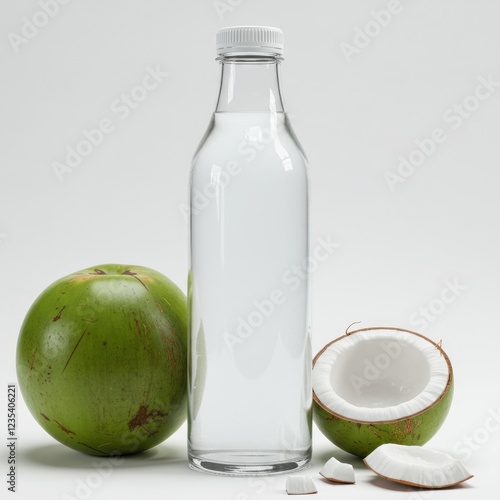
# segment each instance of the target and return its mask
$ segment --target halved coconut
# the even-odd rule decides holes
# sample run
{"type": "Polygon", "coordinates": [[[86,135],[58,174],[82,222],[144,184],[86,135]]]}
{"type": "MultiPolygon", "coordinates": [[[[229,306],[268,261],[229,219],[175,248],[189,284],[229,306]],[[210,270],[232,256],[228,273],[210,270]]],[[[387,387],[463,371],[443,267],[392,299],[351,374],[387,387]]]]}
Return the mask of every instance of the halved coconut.
{"type": "Polygon", "coordinates": [[[326,479],[333,482],[351,484],[355,483],[355,478],[353,466],[350,464],[342,463],[333,457],[328,460],[319,473],[326,479]]]}
{"type": "Polygon", "coordinates": [[[465,468],[462,463],[446,453],[431,449],[418,446],[410,446],[391,444],[386,444],[380,446],[364,459],[364,463],[378,475],[392,481],[416,487],[436,489],[450,487],[465,481],[473,477],[465,468]]]}
{"type": "Polygon", "coordinates": [[[453,391],[453,372],[450,360],[440,345],[415,332],[398,328],[378,327],[360,329],[347,334],[326,345],[315,357],[313,363],[313,382],[314,418],[318,427],[332,442],[345,451],[364,457],[383,443],[396,443],[409,445],[424,444],[437,432],[449,412],[453,391]]]}

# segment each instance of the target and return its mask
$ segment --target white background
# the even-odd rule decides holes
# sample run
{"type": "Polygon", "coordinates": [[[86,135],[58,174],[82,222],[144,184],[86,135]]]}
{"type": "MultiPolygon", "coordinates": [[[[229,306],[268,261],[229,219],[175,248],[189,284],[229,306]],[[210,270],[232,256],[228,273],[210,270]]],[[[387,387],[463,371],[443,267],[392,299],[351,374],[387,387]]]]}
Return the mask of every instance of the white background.
{"type": "MultiPolygon", "coordinates": [[[[321,495],[380,498],[495,498],[500,424],[488,416],[500,413],[498,388],[499,220],[499,147],[500,86],[479,102],[472,97],[482,77],[499,83],[500,3],[494,0],[376,0],[247,0],[197,1],[72,0],[15,51],[14,37],[41,8],[35,0],[2,3],[0,19],[0,98],[1,102],[0,195],[0,234],[1,392],[6,395],[7,383],[15,381],[15,353],[18,331],[27,310],[38,294],[55,279],[88,266],[112,262],[146,265],[161,271],[186,290],[187,258],[187,225],[183,215],[191,157],[205,129],[215,103],[219,72],[214,56],[215,30],[227,25],[258,24],[281,26],[285,34],[285,62],[282,71],[285,103],[310,162],[312,185],[312,246],[320,236],[338,242],[339,249],[313,273],[313,352],[343,333],[349,323],[362,320],[361,326],[390,325],[415,329],[442,343],[455,368],[456,388],[453,407],[443,427],[429,445],[459,455],[476,478],[454,490],[423,493],[377,479],[358,460],[337,450],[315,429],[312,473],[321,495]],[[110,118],[115,130],[60,182],[53,170],[53,162],[64,162],[67,146],[75,148],[85,131],[96,127],[103,118],[110,118]],[[391,191],[385,173],[397,173],[400,154],[407,158],[436,127],[444,130],[447,138],[391,191]],[[141,82],[149,66],[170,73],[127,117],[112,110],[114,102],[141,82]],[[331,454],[356,465],[357,485],[333,486],[320,480],[317,471],[331,454]],[[399,5],[385,28],[368,23],[373,37],[349,59],[342,51],[380,10],[399,5]],[[439,298],[447,280],[461,285],[448,305],[439,298]],[[469,106],[468,116],[458,122],[455,104],[469,106]],[[434,310],[432,317],[422,318],[420,307],[434,310]]],[[[94,471],[95,459],[62,447],[38,427],[19,397],[18,432],[18,498],[137,498],[142,497],[235,499],[284,497],[284,475],[267,480],[213,477],[190,471],[186,462],[186,427],[155,449],[116,465],[106,477],[94,471]],[[87,481],[92,489],[77,489],[87,481]]],[[[6,491],[6,451],[1,453],[2,499],[6,491]]]]}

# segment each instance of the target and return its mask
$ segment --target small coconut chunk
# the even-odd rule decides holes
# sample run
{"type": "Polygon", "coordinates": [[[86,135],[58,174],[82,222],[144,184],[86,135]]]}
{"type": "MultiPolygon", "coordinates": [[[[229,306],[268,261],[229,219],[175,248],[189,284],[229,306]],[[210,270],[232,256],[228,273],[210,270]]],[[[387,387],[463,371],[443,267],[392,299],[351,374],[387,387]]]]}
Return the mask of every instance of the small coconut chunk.
{"type": "Polygon", "coordinates": [[[434,489],[450,487],[467,480],[473,477],[465,468],[460,461],[443,452],[419,446],[410,446],[394,444],[385,444],[378,447],[364,459],[364,463],[377,474],[386,479],[411,486],[434,489]]]}
{"type": "Polygon", "coordinates": [[[313,494],[318,492],[314,484],[312,477],[308,475],[303,475],[301,476],[298,475],[294,476],[288,476],[286,482],[286,490],[289,495],[296,495],[313,494]]]}
{"type": "Polygon", "coordinates": [[[319,473],[326,479],[330,481],[341,483],[346,483],[351,484],[355,483],[355,478],[353,466],[350,464],[342,463],[333,457],[328,460],[319,473]]]}

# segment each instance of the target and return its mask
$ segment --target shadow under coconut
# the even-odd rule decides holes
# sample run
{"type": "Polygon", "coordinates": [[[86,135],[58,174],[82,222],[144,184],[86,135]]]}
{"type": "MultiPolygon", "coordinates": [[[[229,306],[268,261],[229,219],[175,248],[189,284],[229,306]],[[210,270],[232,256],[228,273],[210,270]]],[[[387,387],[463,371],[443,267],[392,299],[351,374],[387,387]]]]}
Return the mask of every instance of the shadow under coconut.
{"type": "Polygon", "coordinates": [[[115,464],[121,468],[138,468],[142,466],[149,467],[158,465],[162,466],[167,463],[182,462],[187,462],[186,451],[180,448],[164,446],[159,446],[136,454],[110,457],[91,456],[66,447],[64,445],[52,444],[51,445],[35,446],[24,450],[21,459],[29,463],[51,468],[84,468],[93,469],[101,462],[107,462],[115,464]]]}
{"type": "Polygon", "coordinates": [[[328,480],[325,478],[321,476],[320,476],[317,480],[322,483],[327,484],[330,486],[334,485],[336,487],[344,487],[353,486],[357,483],[347,483],[339,482],[328,480]]]}
{"type": "Polygon", "coordinates": [[[361,458],[350,453],[344,451],[338,448],[334,447],[331,451],[325,452],[317,453],[315,457],[316,460],[321,462],[322,465],[328,461],[332,457],[334,457],[341,462],[351,464],[355,470],[368,469],[361,458]]]}
{"type": "Polygon", "coordinates": [[[421,492],[428,491],[453,490],[466,489],[471,487],[469,484],[461,483],[445,488],[423,488],[415,487],[411,486],[388,480],[378,476],[376,476],[366,481],[370,484],[379,488],[387,490],[404,492],[421,491],[421,492]]]}

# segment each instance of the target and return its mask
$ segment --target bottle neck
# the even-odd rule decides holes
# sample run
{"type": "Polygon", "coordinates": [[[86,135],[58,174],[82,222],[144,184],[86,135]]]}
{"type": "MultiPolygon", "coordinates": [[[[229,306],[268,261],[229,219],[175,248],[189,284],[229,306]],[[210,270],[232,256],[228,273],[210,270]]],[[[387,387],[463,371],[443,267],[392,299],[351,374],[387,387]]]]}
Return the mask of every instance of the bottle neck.
{"type": "Polygon", "coordinates": [[[268,112],[275,113],[284,111],[279,78],[279,70],[281,59],[276,57],[226,57],[219,58],[221,65],[221,80],[216,112],[268,112]]]}

